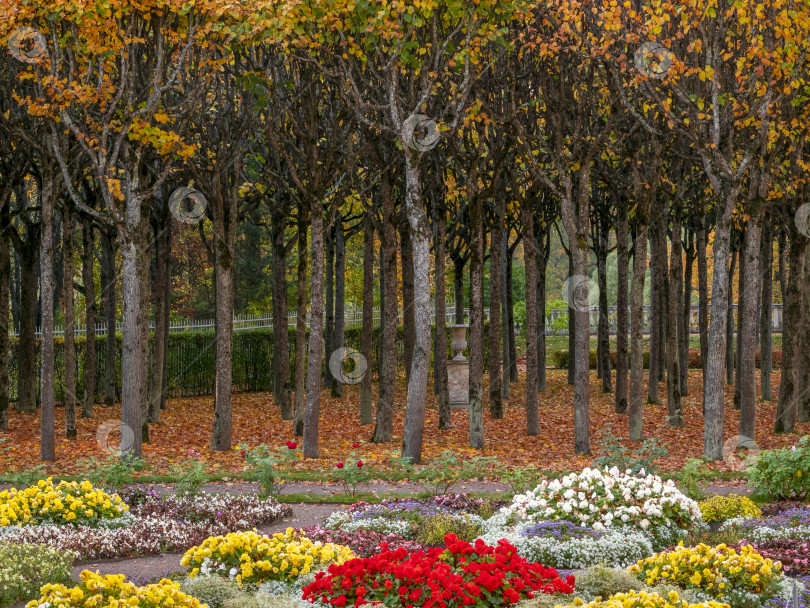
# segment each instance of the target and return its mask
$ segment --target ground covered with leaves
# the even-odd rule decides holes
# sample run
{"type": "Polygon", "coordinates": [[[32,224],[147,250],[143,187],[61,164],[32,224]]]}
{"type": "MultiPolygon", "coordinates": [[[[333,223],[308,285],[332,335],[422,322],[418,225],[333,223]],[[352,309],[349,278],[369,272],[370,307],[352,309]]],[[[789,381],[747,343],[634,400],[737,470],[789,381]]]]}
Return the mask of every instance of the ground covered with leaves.
{"type": "MultiPolygon", "coordinates": [[[[592,374],[590,410],[593,456],[585,457],[574,454],[573,388],[567,384],[566,370],[548,370],[548,390],[540,395],[540,436],[528,437],[525,431],[524,387],[522,373],[520,382],[512,384],[503,419],[495,420],[485,411],[486,456],[495,456],[503,465],[535,465],[543,470],[566,471],[580,469],[615,449],[609,438],[627,438],[627,417],[613,412],[614,395],[601,393],[601,382],[592,374]]],[[[212,397],[172,399],[159,425],[150,425],[151,444],[143,446],[148,475],[166,473],[173,464],[187,460],[190,449],[198,451],[209,472],[241,472],[244,467],[242,447],[263,444],[282,446],[293,439],[291,422],[282,420],[270,394],[256,393],[233,395],[233,452],[214,452],[209,448],[213,416],[212,397]]],[[[393,442],[386,444],[369,443],[374,425],[359,425],[359,386],[345,386],[343,398],[334,398],[325,390],[321,402],[320,459],[297,462],[294,468],[330,471],[353,452],[368,465],[386,466],[401,444],[406,394],[403,377],[397,386],[393,442]]],[[[667,427],[665,382],[659,385],[660,403],[644,405],[644,430],[667,454],[657,460],[661,470],[679,469],[688,457],[700,457],[703,448],[702,377],[700,371],[689,373],[689,393],[684,399],[685,428],[671,429],[667,427]]],[[[104,422],[120,420],[120,407],[95,406],[96,418],[77,420],[78,438],[64,439],[64,409],[57,408],[57,463],[46,467],[51,475],[80,473],[82,459],[98,459],[107,455],[98,444],[98,429],[104,422]]],[[[39,464],[39,414],[21,414],[11,411],[9,431],[0,433],[0,473],[23,470],[39,464]]],[[[468,418],[466,412],[454,410],[451,430],[438,431],[437,399],[430,394],[427,412],[424,456],[429,459],[448,449],[461,455],[479,453],[468,449],[468,418]]],[[[757,402],[757,443],[763,450],[793,445],[797,436],[772,434],[777,402],[757,402]]],[[[739,412],[733,406],[733,386],[726,389],[725,437],[730,438],[738,433],[739,412]]],[[[779,373],[773,373],[773,395],[778,395],[779,373]]],[[[798,424],[799,434],[810,434],[810,423],[798,424]]],[[[712,466],[721,470],[729,466],[721,462],[712,466]]]]}

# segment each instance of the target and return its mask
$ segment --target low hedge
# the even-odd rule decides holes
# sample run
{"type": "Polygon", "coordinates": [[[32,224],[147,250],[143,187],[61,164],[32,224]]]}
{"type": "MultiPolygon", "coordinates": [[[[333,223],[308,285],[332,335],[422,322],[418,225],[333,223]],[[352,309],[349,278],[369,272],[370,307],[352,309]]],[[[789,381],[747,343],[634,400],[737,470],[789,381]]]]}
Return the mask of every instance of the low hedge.
{"type": "MultiPolygon", "coordinates": [[[[569,364],[569,350],[560,350],[548,353],[548,359],[552,366],[563,369],[567,369],[569,364]]],[[[688,356],[688,367],[691,369],[702,369],[701,354],[699,350],[690,348],[688,356]]],[[[781,367],[782,351],[774,349],[772,352],[772,358],[773,368],[781,367]]],[[[590,366],[592,370],[597,368],[597,350],[590,350],[590,366]]],[[[649,369],[649,351],[645,350],[643,354],[643,364],[645,369],[649,369]]],[[[616,351],[610,351],[611,366],[615,369],[617,362],[617,355],[616,351]]],[[[757,350],[756,355],[756,367],[760,368],[761,353],[757,350]]]]}

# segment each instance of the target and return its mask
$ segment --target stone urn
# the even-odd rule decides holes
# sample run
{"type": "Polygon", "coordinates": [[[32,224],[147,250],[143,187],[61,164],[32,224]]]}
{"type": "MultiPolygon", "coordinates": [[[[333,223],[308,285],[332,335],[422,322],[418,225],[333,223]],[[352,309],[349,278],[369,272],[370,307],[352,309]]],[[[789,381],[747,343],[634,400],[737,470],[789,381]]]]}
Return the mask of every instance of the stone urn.
{"type": "Polygon", "coordinates": [[[467,348],[466,333],[469,325],[460,324],[448,326],[452,334],[451,349],[455,352],[455,356],[447,362],[449,406],[453,409],[467,409],[469,405],[469,361],[464,357],[463,352],[467,348]]]}

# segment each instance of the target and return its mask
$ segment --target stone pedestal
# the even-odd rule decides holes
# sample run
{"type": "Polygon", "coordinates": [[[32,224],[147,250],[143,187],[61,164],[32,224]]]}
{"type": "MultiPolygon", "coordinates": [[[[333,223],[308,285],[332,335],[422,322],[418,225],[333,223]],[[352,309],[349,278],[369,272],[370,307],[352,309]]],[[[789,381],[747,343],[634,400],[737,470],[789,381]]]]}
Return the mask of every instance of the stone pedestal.
{"type": "Polygon", "coordinates": [[[467,345],[466,338],[466,332],[469,327],[468,325],[450,325],[450,329],[453,337],[451,347],[455,354],[454,358],[447,362],[449,406],[453,409],[467,409],[469,405],[469,361],[464,357],[463,352],[467,345]]]}

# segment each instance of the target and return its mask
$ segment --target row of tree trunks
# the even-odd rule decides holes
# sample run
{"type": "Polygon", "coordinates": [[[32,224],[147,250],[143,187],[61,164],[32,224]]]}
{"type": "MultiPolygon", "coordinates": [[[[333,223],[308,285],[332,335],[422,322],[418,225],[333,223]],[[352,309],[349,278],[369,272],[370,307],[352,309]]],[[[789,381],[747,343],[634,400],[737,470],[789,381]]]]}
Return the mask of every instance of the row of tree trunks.
{"type": "Polygon", "coordinates": [[[82,418],[92,418],[94,413],[96,369],[96,335],[97,309],[94,274],[95,248],[93,222],[91,218],[85,216],[82,220],[82,278],[85,307],[86,340],[84,362],[84,393],[82,401],[82,418]]]}
{"type": "MultiPolygon", "coordinates": [[[[372,360],[372,355],[374,300],[374,226],[370,211],[366,210],[363,219],[364,240],[363,275],[363,311],[361,337],[361,354],[369,364],[372,360]]],[[[369,368],[361,380],[360,408],[360,425],[366,425],[373,423],[372,373],[369,368]]]]}
{"type": "Polygon", "coordinates": [[[76,438],[76,406],[77,402],[76,391],[75,319],[73,289],[74,264],[73,257],[74,253],[73,218],[71,204],[66,202],[62,211],[63,284],[64,340],[64,372],[65,376],[64,397],[66,438],[76,438]]]}
{"type": "MultiPolygon", "coordinates": [[[[10,214],[11,188],[4,192],[0,192],[0,310],[8,311],[9,299],[10,273],[11,269],[10,260],[10,239],[8,235],[11,229],[10,214]]],[[[8,430],[9,414],[9,390],[10,386],[9,377],[9,314],[2,314],[0,318],[0,430],[8,430]]]]}

